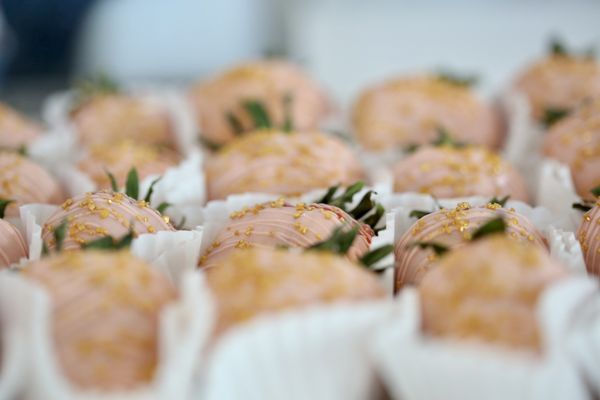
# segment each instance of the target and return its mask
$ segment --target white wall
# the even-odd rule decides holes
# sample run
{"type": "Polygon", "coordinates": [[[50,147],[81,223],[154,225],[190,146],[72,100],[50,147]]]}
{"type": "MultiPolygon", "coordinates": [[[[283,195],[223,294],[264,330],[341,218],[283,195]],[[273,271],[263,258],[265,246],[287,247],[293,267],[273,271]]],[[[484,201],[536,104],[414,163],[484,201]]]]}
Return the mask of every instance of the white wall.
{"type": "Polygon", "coordinates": [[[294,58],[301,60],[323,81],[327,83],[338,98],[346,100],[352,96],[363,86],[395,73],[416,71],[444,66],[479,73],[484,78],[482,89],[488,93],[509,80],[517,70],[530,60],[543,53],[549,36],[555,32],[575,47],[595,44],[600,53],[600,1],[534,1],[530,0],[466,1],[333,1],[299,2],[291,10],[290,50],[294,58]]]}
{"type": "Polygon", "coordinates": [[[395,73],[450,67],[480,74],[484,79],[482,89],[488,92],[500,87],[525,63],[543,52],[549,35],[555,32],[575,46],[595,44],[600,52],[600,0],[473,0],[436,1],[342,0],[101,0],[91,16],[80,42],[80,74],[103,71],[122,79],[177,78],[188,80],[214,71],[239,60],[256,57],[273,47],[286,47],[292,58],[301,61],[343,101],[350,99],[359,88],[395,73]]]}
{"type": "Polygon", "coordinates": [[[78,74],[85,75],[103,72],[123,80],[176,78],[191,79],[216,70],[241,59],[258,57],[271,46],[273,8],[268,6],[271,0],[99,0],[85,23],[78,47],[78,74]]]}

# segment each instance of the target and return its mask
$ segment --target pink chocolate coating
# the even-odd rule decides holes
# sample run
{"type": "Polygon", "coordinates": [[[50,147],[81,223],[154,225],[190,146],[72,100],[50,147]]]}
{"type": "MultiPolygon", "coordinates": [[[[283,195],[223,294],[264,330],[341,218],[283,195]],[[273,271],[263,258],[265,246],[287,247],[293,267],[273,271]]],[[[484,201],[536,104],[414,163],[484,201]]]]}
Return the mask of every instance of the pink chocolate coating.
{"type": "Polygon", "coordinates": [[[55,352],[62,371],[72,384],[80,388],[103,390],[133,389],[151,380],[157,365],[159,354],[159,316],[165,306],[176,299],[176,291],[167,279],[159,272],[126,251],[115,252],[105,251],[79,251],[59,253],[29,264],[24,270],[24,276],[37,282],[46,289],[52,302],[51,329],[55,352]]]}
{"type": "Polygon", "coordinates": [[[498,204],[491,203],[481,207],[472,207],[467,203],[459,203],[455,209],[441,209],[425,216],[416,221],[413,225],[395,244],[395,291],[399,290],[405,285],[419,285],[423,279],[436,265],[437,257],[432,249],[423,249],[412,245],[417,242],[433,242],[441,244],[453,250],[469,243],[472,233],[485,223],[495,218],[503,217],[507,225],[506,236],[517,241],[530,242],[542,248],[546,248],[545,240],[531,222],[525,217],[517,213],[512,209],[503,208],[498,204]]]}
{"type": "Polygon", "coordinates": [[[545,155],[558,160],[570,167],[574,183],[578,194],[584,198],[593,199],[593,195],[589,192],[600,184],[600,97],[586,104],[572,114],[567,116],[552,126],[545,136],[543,150],[545,155]]]}
{"type": "Polygon", "coordinates": [[[216,266],[232,252],[243,251],[249,248],[274,248],[278,246],[287,246],[293,248],[305,248],[327,239],[335,229],[346,224],[359,224],[360,228],[359,232],[347,254],[349,259],[355,261],[368,251],[374,232],[369,226],[358,222],[345,212],[337,207],[323,204],[307,204],[301,203],[294,205],[286,203],[282,199],[268,203],[260,204],[232,213],[229,222],[201,256],[199,266],[204,267],[216,266]]]}
{"type": "Polygon", "coordinates": [[[511,199],[527,202],[529,197],[525,183],[519,173],[507,162],[495,153],[483,147],[472,146],[461,148],[446,146],[433,147],[429,146],[418,149],[414,154],[398,162],[394,167],[394,192],[410,192],[427,193],[439,198],[451,198],[473,196],[477,195],[487,197],[503,197],[510,194],[511,199]]]}
{"type": "Polygon", "coordinates": [[[129,139],[140,143],[169,146],[173,147],[175,139],[172,130],[171,121],[166,109],[161,105],[150,100],[119,94],[102,94],[94,97],[84,102],[72,112],[71,119],[76,128],[77,133],[82,144],[86,146],[117,141],[123,139],[129,139]]]}
{"type": "Polygon", "coordinates": [[[560,55],[553,55],[536,62],[523,71],[516,81],[514,85],[528,97],[532,111],[532,116],[537,119],[541,119],[547,109],[573,109],[586,99],[600,96],[600,65],[591,58],[579,58],[560,55]]]}
{"type": "Polygon", "coordinates": [[[363,178],[364,172],[356,156],[348,146],[336,138],[318,133],[289,133],[266,130],[243,136],[229,144],[207,161],[206,170],[208,185],[208,199],[222,199],[233,193],[257,192],[287,195],[297,195],[313,190],[332,186],[338,184],[349,185],[363,178]]]}
{"type": "Polygon", "coordinates": [[[581,223],[577,233],[577,237],[581,245],[584,256],[586,266],[589,273],[600,277],[600,202],[596,201],[594,207],[583,215],[581,223]]]}
{"type": "Polygon", "coordinates": [[[66,197],[58,181],[44,169],[40,166],[27,158],[16,153],[3,151],[0,154],[0,198],[15,200],[15,203],[10,205],[7,209],[7,215],[18,215],[18,206],[25,204],[38,203],[60,204],[66,197]]]}
{"type": "Polygon", "coordinates": [[[8,148],[17,149],[21,146],[27,145],[39,137],[42,131],[41,127],[26,118],[6,105],[0,102],[0,147],[4,147],[8,148]]]}
{"type": "Polygon", "coordinates": [[[456,140],[494,148],[499,146],[502,140],[501,123],[494,109],[477,98],[469,88],[447,82],[436,77],[419,76],[415,77],[394,79],[368,89],[361,94],[354,106],[352,117],[355,130],[359,143],[369,150],[383,150],[391,147],[430,143],[437,138],[437,128],[442,127],[449,131],[456,140]]]}
{"type": "Polygon", "coordinates": [[[79,169],[86,174],[97,184],[99,189],[109,189],[111,185],[106,170],[114,175],[119,187],[124,187],[127,175],[132,167],[136,168],[140,181],[151,175],[162,175],[168,168],[176,166],[181,157],[175,152],[167,148],[139,143],[126,139],[117,142],[92,145],[88,150],[90,154],[78,164],[79,169]]]}
{"type": "Polygon", "coordinates": [[[494,235],[455,250],[441,258],[436,268],[425,276],[419,287],[422,309],[422,324],[424,331],[432,335],[462,340],[476,340],[492,344],[497,344],[518,349],[540,351],[542,345],[538,322],[537,304],[542,292],[549,286],[567,275],[562,266],[550,258],[548,254],[539,247],[520,242],[516,242],[503,235],[494,235]]]}
{"type": "Polygon", "coordinates": [[[326,252],[307,252],[299,253],[278,249],[251,249],[245,252],[233,252],[216,268],[208,269],[206,275],[208,284],[216,300],[218,316],[216,327],[216,336],[233,326],[249,320],[259,315],[270,314],[316,305],[337,302],[356,302],[384,297],[384,291],[374,274],[342,257],[326,252]]]}
{"type": "Polygon", "coordinates": [[[9,266],[14,263],[20,262],[19,260],[28,256],[28,246],[19,230],[13,225],[4,219],[0,219],[0,270],[9,266]]]}
{"type": "Polygon", "coordinates": [[[100,191],[93,193],[88,193],[67,200],[62,204],[61,208],[49,217],[43,227],[42,238],[49,250],[55,249],[54,231],[63,221],[67,221],[67,234],[63,243],[63,250],[79,249],[81,245],[105,236],[111,236],[115,239],[123,238],[132,228],[135,236],[147,233],[154,233],[160,231],[174,231],[169,219],[150,207],[144,200],[135,200],[121,193],[116,193],[109,191],[100,191]]]}
{"type": "Polygon", "coordinates": [[[228,113],[233,114],[248,131],[253,127],[251,118],[243,108],[242,103],[247,100],[259,100],[264,106],[275,126],[282,126],[286,115],[284,104],[284,97],[291,96],[290,114],[295,128],[300,131],[316,129],[318,125],[327,115],[330,109],[329,101],[321,89],[301,69],[287,62],[270,60],[253,62],[237,66],[207,81],[201,82],[191,90],[190,97],[197,114],[202,136],[211,142],[218,144],[223,144],[233,140],[236,135],[227,119],[228,113]]]}

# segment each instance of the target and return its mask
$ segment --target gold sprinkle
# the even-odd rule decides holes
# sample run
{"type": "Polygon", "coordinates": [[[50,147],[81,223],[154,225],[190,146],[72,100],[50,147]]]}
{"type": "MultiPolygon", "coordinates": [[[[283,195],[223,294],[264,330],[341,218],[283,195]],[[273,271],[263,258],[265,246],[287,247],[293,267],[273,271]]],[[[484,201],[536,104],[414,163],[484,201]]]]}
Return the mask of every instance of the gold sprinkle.
{"type": "Polygon", "coordinates": [[[235,248],[244,249],[252,248],[253,246],[252,244],[244,240],[241,240],[236,243],[235,248]]]}
{"type": "Polygon", "coordinates": [[[308,228],[305,226],[299,223],[294,223],[293,226],[296,230],[302,234],[306,234],[308,232],[308,228]]]}
{"type": "Polygon", "coordinates": [[[486,206],[487,209],[496,210],[502,208],[502,206],[500,204],[496,203],[488,203],[486,206]]]}
{"type": "Polygon", "coordinates": [[[462,202],[458,204],[456,208],[458,210],[467,210],[471,208],[470,204],[467,202],[462,202]]]}
{"type": "Polygon", "coordinates": [[[62,205],[61,207],[65,210],[67,210],[73,203],[73,199],[67,199],[62,205]]]}
{"type": "Polygon", "coordinates": [[[273,208],[279,208],[284,206],[285,202],[284,198],[282,197],[274,201],[270,202],[270,207],[273,208]]]}

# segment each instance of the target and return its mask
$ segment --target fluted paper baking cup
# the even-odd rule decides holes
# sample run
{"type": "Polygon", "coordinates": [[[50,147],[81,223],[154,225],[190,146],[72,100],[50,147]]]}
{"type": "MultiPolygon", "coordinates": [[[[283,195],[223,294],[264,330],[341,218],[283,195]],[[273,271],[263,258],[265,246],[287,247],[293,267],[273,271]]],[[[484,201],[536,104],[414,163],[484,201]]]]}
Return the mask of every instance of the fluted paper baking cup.
{"type": "MultiPolygon", "coordinates": [[[[551,256],[563,262],[567,268],[572,271],[581,272],[585,271],[581,248],[578,244],[575,235],[572,231],[572,222],[569,216],[558,216],[544,207],[532,207],[522,202],[509,200],[504,208],[514,208],[516,212],[529,219],[545,238],[549,246],[551,256]]],[[[438,205],[447,208],[454,208],[461,202],[467,202],[474,207],[486,205],[490,199],[481,197],[471,197],[455,199],[436,199],[429,195],[410,193],[394,194],[387,196],[382,196],[381,201],[385,207],[393,213],[394,244],[404,235],[417,220],[415,217],[410,217],[410,212],[414,210],[434,211],[438,209],[438,205]]]]}
{"type": "MultiPolygon", "coordinates": [[[[185,157],[178,165],[168,168],[155,186],[151,201],[152,206],[156,207],[165,202],[170,204],[165,213],[177,223],[184,221],[182,227],[193,228],[200,223],[199,212],[206,199],[206,183],[203,166],[203,155],[196,143],[195,129],[185,108],[186,104],[173,90],[147,94],[143,97],[162,102],[170,111],[178,128],[177,139],[185,157]]],[[[58,124],[51,133],[45,135],[31,146],[30,151],[32,158],[46,167],[61,183],[71,197],[98,190],[97,185],[84,173],[75,166],[86,154],[84,150],[78,148],[76,136],[70,123],[58,124]]],[[[61,120],[53,114],[60,112],[54,110],[65,106],[68,102],[62,97],[70,98],[71,94],[67,93],[48,99],[50,118],[56,121],[61,120]]],[[[141,193],[146,193],[151,184],[159,175],[146,176],[140,183],[141,193]]]]}
{"type": "Polygon", "coordinates": [[[598,296],[597,284],[586,277],[575,277],[554,285],[543,294],[539,302],[537,315],[542,338],[542,354],[465,341],[436,338],[424,335],[421,330],[419,295],[415,289],[405,289],[400,293],[398,317],[390,319],[390,323],[380,329],[372,343],[372,352],[382,376],[394,399],[410,400],[415,399],[441,400],[451,399],[474,400],[487,399],[518,400],[589,399],[590,395],[573,354],[567,348],[568,336],[585,305],[582,300],[598,296]]]}
{"type": "Polygon", "coordinates": [[[546,236],[552,257],[556,259],[572,273],[586,275],[587,271],[581,246],[574,233],[550,226],[546,230],[546,236]]]}
{"type": "Polygon", "coordinates": [[[42,236],[42,231],[43,225],[48,219],[59,207],[55,205],[41,204],[27,204],[29,205],[24,205],[19,208],[21,220],[25,231],[25,239],[28,244],[29,254],[29,260],[37,260],[41,257],[43,245],[42,236]]]}
{"type": "Polygon", "coordinates": [[[572,179],[570,169],[567,165],[563,164],[559,161],[546,158],[542,160],[540,168],[540,175],[537,198],[539,205],[548,209],[557,215],[565,216],[570,222],[570,230],[576,231],[580,223],[582,212],[572,209],[572,204],[578,202],[582,201],[575,189],[572,179]]]}
{"type": "Polygon", "coordinates": [[[574,328],[569,336],[568,345],[568,349],[574,356],[576,364],[581,371],[586,381],[590,386],[596,399],[600,397],[600,297],[595,293],[591,293],[587,298],[582,295],[581,298],[582,307],[580,316],[574,323],[574,328]]]}
{"type": "Polygon", "coordinates": [[[75,136],[69,127],[52,128],[28,145],[27,149],[27,153],[29,157],[49,170],[54,173],[58,167],[71,164],[77,159],[77,141],[75,136]]]}
{"type": "MultiPolygon", "coordinates": [[[[141,99],[161,105],[168,113],[178,150],[183,154],[187,154],[191,150],[199,150],[198,137],[198,129],[195,118],[191,109],[183,94],[175,88],[156,86],[139,86],[135,87],[125,88],[125,92],[141,99]]],[[[54,129],[71,131],[75,129],[70,119],[70,113],[76,100],[76,91],[68,90],[50,95],[44,102],[42,109],[42,114],[45,121],[54,129]]]]}
{"type": "Polygon", "coordinates": [[[51,301],[41,286],[31,283],[31,291],[41,300],[27,305],[33,310],[29,323],[30,333],[25,337],[29,356],[29,374],[24,399],[72,399],[76,400],[103,399],[109,400],[116,399],[183,399],[189,397],[196,364],[201,360],[201,350],[212,328],[214,313],[210,297],[203,296],[208,292],[202,289],[203,277],[201,273],[188,271],[183,275],[180,283],[178,300],[166,306],[160,317],[159,326],[159,362],[153,380],[148,384],[132,390],[120,391],[83,390],[73,386],[62,373],[54,352],[51,336],[51,301]]]}
{"type": "Polygon", "coordinates": [[[179,282],[185,273],[195,270],[198,263],[202,234],[202,230],[192,230],[190,231],[162,231],[151,234],[144,234],[139,236],[132,241],[131,248],[132,254],[141,259],[151,264],[157,269],[164,273],[173,283],[179,282]]]}
{"type": "Polygon", "coordinates": [[[544,130],[537,121],[533,120],[530,116],[530,106],[528,100],[524,94],[513,89],[506,92],[500,96],[500,103],[504,110],[507,117],[507,136],[505,142],[503,153],[504,158],[517,168],[517,169],[525,179],[531,194],[536,194],[540,173],[540,159],[541,161],[540,149],[543,139],[544,130]]]}
{"type": "Polygon", "coordinates": [[[28,375],[29,353],[27,343],[27,338],[31,333],[32,326],[30,322],[34,312],[31,305],[37,303],[41,300],[39,295],[31,290],[31,284],[21,279],[13,272],[6,271],[0,272],[0,396],[0,400],[11,400],[17,398],[23,391],[28,375]]]}
{"type": "MultiPolygon", "coordinates": [[[[186,159],[177,166],[170,168],[162,175],[162,179],[156,183],[152,197],[150,202],[152,206],[156,208],[162,203],[168,203],[171,205],[163,212],[170,217],[175,224],[182,224],[182,228],[193,228],[197,226],[201,223],[201,212],[206,200],[205,177],[203,170],[203,157],[200,151],[189,151],[186,159]]],[[[146,177],[141,183],[141,193],[146,193],[153,180],[159,177],[159,175],[146,177]]]]}
{"type": "MultiPolygon", "coordinates": [[[[208,247],[214,242],[217,236],[225,227],[229,223],[231,213],[241,210],[246,207],[251,207],[258,204],[276,200],[282,196],[270,194],[252,193],[246,193],[246,194],[232,195],[225,200],[216,200],[208,202],[206,206],[202,209],[202,226],[203,232],[201,249],[201,253],[204,253],[208,247]]],[[[393,243],[393,231],[387,224],[384,230],[383,228],[372,240],[370,247],[374,249],[380,246],[393,243]]],[[[288,198],[291,203],[298,202],[313,203],[323,196],[327,189],[319,189],[308,193],[296,198],[288,198]]],[[[354,196],[353,201],[348,208],[354,207],[360,200],[365,193],[371,189],[365,188],[354,196]]],[[[391,253],[389,256],[379,261],[375,266],[393,265],[393,256],[391,253]]],[[[381,196],[379,193],[373,196],[375,200],[379,200],[381,196]]]]}
{"type": "Polygon", "coordinates": [[[381,394],[379,385],[367,353],[367,345],[374,327],[387,319],[390,313],[391,301],[378,301],[352,304],[344,303],[315,307],[257,318],[231,331],[219,340],[211,355],[204,381],[204,400],[232,400],[236,399],[259,400],[304,400],[308,399],[319,400],[341,399],[352,400],[379,399],[381,394]]]}
{"type": "MultiPolygon", "coordinates": [[[[138,257],[152,264],[163,272],[176,283],[184,271],[196,269],[202,237],[202,229],[187,231],[162,231],[151,234],[143,234],[133,239],[131,246],[131,252],[138,257]]],[[[59,207],[54,205],[38,204],[28,204],[20,207],[20,214],[25,233],[25,238],[29,247],[29,260],[38,260],[42,254],[42,229],[44,224],[48,219],[59,207]]]]}

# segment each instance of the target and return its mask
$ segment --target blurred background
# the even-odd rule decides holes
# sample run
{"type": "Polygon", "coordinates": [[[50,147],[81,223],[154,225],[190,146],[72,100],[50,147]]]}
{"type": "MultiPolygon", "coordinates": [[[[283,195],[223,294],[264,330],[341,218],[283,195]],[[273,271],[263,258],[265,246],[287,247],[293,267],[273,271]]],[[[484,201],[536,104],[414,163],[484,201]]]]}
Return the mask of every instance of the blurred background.
{"type": "Polygon", "coordinates": [[[284,56],[303,65],[344,105],[352,99],[359,88],[396,73],[438,69],[442,67],[481,76],[480,90],[487,94],[497,91],[526,63],[545,52],[548,39],[552,36],[560,37],[575,48],[600,47],[600,0],[482,0],[476,1],[302,0],[0,0],[0,98],[35,116],[46,94],[66,88],[76,79],[103,72],[121,82],[138,83],[151,81],[160,83],[183,84],[199,79],[235,62],[266,56],[284,56]]]}

